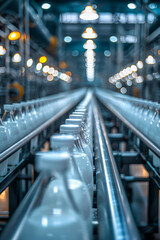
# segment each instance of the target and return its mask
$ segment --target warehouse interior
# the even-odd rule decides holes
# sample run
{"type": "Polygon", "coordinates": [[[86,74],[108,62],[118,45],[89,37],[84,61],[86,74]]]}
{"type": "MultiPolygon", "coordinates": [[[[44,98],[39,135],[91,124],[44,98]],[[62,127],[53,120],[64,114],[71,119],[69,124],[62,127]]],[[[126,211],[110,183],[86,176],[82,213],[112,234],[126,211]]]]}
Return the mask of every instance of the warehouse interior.
{"type": "Polygon", "coordinates": [[[5,240],[69,240],[139,240],[160,240],[160,0],[60,0],[0,0],[0,239],[5,240]]]}

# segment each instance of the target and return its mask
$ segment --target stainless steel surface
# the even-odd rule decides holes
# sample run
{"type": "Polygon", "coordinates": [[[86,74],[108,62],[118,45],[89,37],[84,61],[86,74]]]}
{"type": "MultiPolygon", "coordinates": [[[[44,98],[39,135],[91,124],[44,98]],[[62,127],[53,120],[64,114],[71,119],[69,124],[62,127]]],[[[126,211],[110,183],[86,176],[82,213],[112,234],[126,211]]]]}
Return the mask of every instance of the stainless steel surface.
{"type": "Polygon", "coordinates": [[[3,233],[0,238],[2,240],[11,240],[16,239],[16,237],[22,227],[24,226],[26,218],[30,210],[33,206],[35,204],[35,200],[40,190],[42,181],[41,180],[42,178],[40,174],[32,186],[30,190],[25,197],[16,211],[3,233]]]}
{"type": "Polygon", "coordinates": [[[130,209],[128,201],[126,197],[124,189],[120,179],[119,175],[113,155],[102,117],[97,105],[95,102],[94,107],[95,131],[95,156],[96,170],[97,192],[98,215],[99,227],[99,240],[108,239],[116,239],[126,240],[130,239],[135,240],[140,239],[139,234],[135,225],[130,209]]]}
{"type": "MultiPolygon", "coordinates": [[[[65,96],[64,102],[63,106],[62,103],[57,109],[57,111],[55,115],[50,119],[41,125],[16,143],[4,151],[0,154],[0,162],[1,162],[13,153],[24,145],[29,141],[35,136],[41,132],[45,129],[52,123],[66,112],[77,104],[84,95],[85,94],[85,90],[81,90],[73,93],[68,96],[65,96]],[[66,104],[65,103],[65,102],[70,99],[71,100],[70,103],[66,104]]],[[[62,95],[63,97],[63,94],[62,95]]],[[[55,98],[56,100],[56,97],[55,98]]]]}

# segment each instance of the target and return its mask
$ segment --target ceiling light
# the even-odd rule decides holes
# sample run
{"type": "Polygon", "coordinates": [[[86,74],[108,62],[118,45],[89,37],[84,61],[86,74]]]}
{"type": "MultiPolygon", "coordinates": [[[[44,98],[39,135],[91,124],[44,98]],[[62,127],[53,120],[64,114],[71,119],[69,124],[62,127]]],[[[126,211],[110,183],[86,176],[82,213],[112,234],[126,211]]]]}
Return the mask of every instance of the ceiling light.
{"type": "Polygon", "coordinates": [[[47,3],[43,3],[41,7],[43,7],[41,8],[46,10],[50,8],[51,6],[51,4],[47,3]]]}
{"type": "Polygon", "coordinates": [[[129,67],[127,67],[126,70],[128,75],[132,73],[132,69],[129,67]]]}
{"type": "Polygon", "coordinates": [[[122,86],[121,82],[117,81],[119,82],[116,82],[116,88],[121,88],[122,86]]]}
{"type": "Polygon", "coordinates": [[[134,65],[132,65],[131,68],[132,72],[136,72],[137,71],[137,67],[134,65]]]}
{"type": "Polygon", "coordinates": [[[91,61],[90,63],[86,63],[85,66],[90,68],[94,68],[95,67],[95,63],[94,62],[92,63],[91,61]]]}
{"type": "Polygon", "coordinates": [[[127,89],[124,87],[123,86],[120,90],[120,91],[122,94],[126,94],[127,93],[127,89]]]}
{"type": "Polygon", "coordinates": [[[125,69],[122,70],[122,71],[125,77],[128,75],[128,71],[125,69]]]}
{"type": "Polygon", "coordinates": [[[36,70],[39,71],[40,71],[42,67],[42,63],[38,63],[36,66],[36,70]]]}
{"type": "Polygon", "coordinates": [[[64,39],[64,42],[69,43],[72,41],[72,37],[68,36],[67,35],[64,39]]]}
{"type": "Polygon", "coordinates": [[[104,54],[106,57],[110,57],[111,56],[111,52],[109,50],[105,50],[104,53],[104,54]]]}
{"type": "Polygon", "coordinates": [[[82,38],[89,39],[93,39],[97,38],[98,35],[97,34],[93,29],[94,28],[89,27],[87,28],[86,29],[82,34],[82,38]]]}
{"type": "Polygon", "coordinates": [[[6,50],[1,44],[0,46],[0,56],[1,56],[6,54],[6,50]]]}
{"type": "Polygon", "coordinates": [[[55,70],[54,69],[53,67],[50,67],[48,72],[49,74],[53,74],[55,70]]]}
{"type": "Polygon", "coordinates": [[[117,42],[118,40],[119,39],[115,36],[111,36],[110,39],[111,42],[117,42]]]}
{"type": "Polygon", "coordinates": [[[45,56],[41,56],[39,59],[40,64],[41,63],[43,63],[47,62],[47,57],[45,56]]]}
{"type": "Polygon", "coordinates": [[[22,59],[20,54],[19,53],[15,53],[12,58],[12,62],[18,63],[21,62],[21,58],[22,59]]]}
{"type": "Polygon", "coordinates": [[[154,9],[157,8],[157,4],[155,3],[150,3],[149,6],[150,9],[154,9]]]}
{"type": "Polygon", "coordinates": [[[132,78],[137,78],[137,73],[133,72],[135,73],[132,73],[132,78]]]}
{"type": "Polygon", "coordinates": [[[133,86],[131,85],[133,84],[131,80],[127,80],[126,84],[129,86],[133,86]]]}
{"type": "Polygon", "coordinates": [[[130,3],[126,6],[128,6],[128,8],[134,10],[132,9],[136,9],[136,4],[134,3],[130,3]]]}
{"type": "Polygon", "coordinates": [[[142,69],[143,67],[143,62],[142,61],[138,61],[137,64],[136,64],[139,69],[142,69]]]}
{"type": "Polygon", "coordinates": [[[84,54],[85,57],[94,57],[96,54],[93,50],[89,49],[90,50],[86,50],[84,54]]]}
{"type": "Polygon", "coordinates": [[[145,62],[150,65],[152,65],[156,63],[156,61],[152,55],[150,55],[146,58],[145,62]]]}
{"type": "Polygon", "coordinates": [[[59,72],[57,71],[59,70],[54,70],[53,76],[56,77],[57,77],[59,72]]]}
{"type": "Polygon", "coordinates": [[[19,39],[21,35],[20,32],[16,31],[11,32],[8,36],[8,39],[12,41],[17,40],[19,39]]]}
{"type": "Polygon", "coordinates": [[[98,15],[96,10],[94,10],[92,6],[86,6],[84,10],[81,12],[80,17],[81,19],[86,20],[94,20],[98,19],[99,15],[98,15]]]}
{"type": "Polygon", "coordinates": [[[53,81],[54,80],[54,76],[52,75],[48,75],[47,78],[48,81],[53,81]]]}
{"type": "Polygon", "coordinates": [[[69,71],[67,71],[66,73],[70,78],[72,75],[73,74],[69,71]]]}
{"type": "Polygon", "coordinates": [[[61,73],[60,75],[60,79],[64,81],[67,81],[71,78],[69,76],[64,73],[61,73]]]}
{"type": "Polygon", "coordinates": [[[87,62],[95,62],[97,60],[93,57],[88,57],[84,60],[87,62]]]}
{"type": "Polygon", "coordinates": [[[143,81],[144,80],[142,76],[138,76],[135,81],[138,83],[142,83],[143,81]]]}
{"type": "Polygon", "coordinates": [[[26,65],[28,66],[26,67],[31,67],[33,63],[33,59],[31,58],[29,60],[28,58],[26,65]]]}
{"type": "Polygon", "coordinates": [[[84,49],[93,50],[91,49],[96,49],[97,46],[96,45],[93,41],[94,40],[87,40],[85,44],[83,46],[84,49]]]}
{"type": "Polygon", "coordinates": [[[48,73],[49,69],[49,66],[47,65],[46,64],[43,68],[43,72],[46,73],[48,73]]]}
{"type": "Polygon", "coordinates": [[[73,50],[72,52],[72,56],[76,57],[77,56],[79,55],[79,51],[77,50],[73,50]]]}

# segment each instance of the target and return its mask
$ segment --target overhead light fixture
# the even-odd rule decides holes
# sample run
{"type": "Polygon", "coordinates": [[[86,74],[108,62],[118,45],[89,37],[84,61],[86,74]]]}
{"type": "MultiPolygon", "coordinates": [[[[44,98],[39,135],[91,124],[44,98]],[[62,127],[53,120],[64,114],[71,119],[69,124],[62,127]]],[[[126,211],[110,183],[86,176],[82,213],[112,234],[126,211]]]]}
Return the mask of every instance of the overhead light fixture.
{"type": "Polygon", "coordinates": [[[127,89],[124,87],[123,86],[120,90],[120,91],[122,94],[126,94],[127,93],[127,89]]]}
{"type": "Polygon", "coordinates": [[[59,73],[58,70],[54,70],[53,75],[55,77],[57,77],[59,73]]]}
{"type": "Polygon", "coordinates": [[[93,57],[88,57],[84,60],[87,62],[96,62],[96,59],[93,57]]]}
{"type": "Polygon", "coordinates": [[[47,78],[48,81],[53,81],[54,80],[54,76],[52,75],[48,75],[47,78]]]}
{"type": "Polygon", "coordinates": [[[40,71],[42,67],[42,63],[37,63],[36,68],[37,71],[40,71]]]}
{"type": "Polygon", "coordinates": [[[156,9],[157,8],[157,4],[155,3],[150,3],[149,6],[150,9],[156,9]]]}
{"type": "Polygon", "coordinates": [[[69,71],[67,71],[66,74],[71,77],[72,75],[73,74],[69,71]]]}
{"type": "Polygon", "coordinates": [[[43,7],[41,8],[46,10],[50,8],[51,6],[51,4],[47,3],[43,3],[41,7],[43,7]]]}
{"type": "Polygon", "coordinates": [[[128,79],[126,83],[128,86],[132,86],[133,84],[133,82],[132,81],[128,79]]]}
{"type": "Polygon", "coordinates": [[[115,36],[111,36],[110,39],[110,41],[114,43],[118,41],[118,38],[115,36]]]}
{"type": "Polygon", "coordinates": [[[128,75],[132,74],[132,69],[129,67],[127,67],[126,70],[128,75]]]}
{"type": "Polygon", "coordinates": [[[122,86],[121,82],[117,81],[119,82],[116,82],[116,88],[120,89],[122,86]]]}
{"type": "Polygon", "coordinates": [[[48,72],[49,74],[53,74],[55,70],[54,69],[53,67],[50,67],[48,72]]]}
{"type": "Polygon", "coordinates": [[[93,57],[97,54],[91,49],[87,50],[86,50],[84,54],[85,57],[93,57]]]}
{"type": "Polygon", "coordinates": [[[132,65],[131,68],[132,72],[136,72],[137,71],[137,67],[134,65],[132,65]]]}
{"type": "Polygon", "coordinates": [[[142,61],[138,61],[137,64],[136,64],[139,69],[142,69],[143,67],[143,62],[142,61]]]}
{"type": "Polygon", "coordinates": [[[39,59],[40,64],[41,63],[43,63],[47,62],[47,57],[45,56],[41,56],[39,59]]]}
{"type": "Polygon", "coordinates": [[[89,28],[86,28],[84,32],[83,32],[81,36],[83,37],[81,38],[89,39],[93,39],[97,38],[98,35],[97,34],[93,29],[92,27],[87,27],[89,28]]]}
{"type": "Polygon", "coordinates": [[[149,55],[146,59],[145,61],[148,65],[152,65],[156,63],[156,61],[152,55],[149,55]]]}
{"type": "Polygon", "coordinates": [[[64,73],[60,73],[60,77],[59,78],[64,81],[70,83],[70,76],[68,76],[68,75],[64,73]]]}
{"type": "Polygon", "coordinates": [[[128,6],[128,8],[134,10],[132,9],[136,9],[136,7],[137,7],[135,3],[130,3],[126,6],[128,6]]]}
{"type": "Polygon", "coordinates": [[[0,56],[1,56],[6,54],[6,50],[1,44],[0,46],[0,56]]]}
{"type": "Polygon", "coordinates": [[[141,76],[139,76],[134,80],[138,83],[142,83],[144,80],[145,79],[141,76]]]}
{"type": "Polygon", "coordinates": [[[43,68],[43,72],[46,73],[48,73],[49,69],[50,69],[48,65],[45,65],[43,68]]]}
{"type": "Polygon", "coordinates": [[[77,50],[73,50],[72,52],[72,56],[76,57],[77,56],[79,55],[79,51],[77,50]]]}
{"type": "Polygon", "coordinates": [[[22,57],[21,56],[19,53],[15,53],[12,58],[12,62],[18,63],[21,62],[22,57]]]}
{"type": "Polygon", "coordinates": [[[105,50],[104,53],[104,54],[106,57],[110,57],[111,56],[111,52],[109,50],[105,50]]]}
{"type": "Polygon", "coordinates": [[[69,43],[72,41],[72,37],[68,36],[67,35],[64,39],[64,42],[69,43]]]}
{"type": "Polygon", "coordinates": [[[28,66],[26,67],[31,67],[33,63],[33,59],[31,58],[29,60],[28,58],[26,65],[28,66]]]}
{"type": "Polygon", "coordinates": [[[21,36],[20,32],[16,31],[12,31],[8,36],[8,39],[12,41],[18,40],[21,36]]]}
{"type": "Polygon", "coordinates": [[[94,40],[87,40],[85,44],[83,46],[84,49],[93,50],[91,49],[96,49],[97,46],[96,45],[93,41],[94,40]]]}
{"type": "Polygon", "coordinates": [[[89,68],[94,68],[95,67],[95,63],[93,62],[89,62],[91,63],[86,63],[85,66],[89,68]]]}
{"type": "Polygon", "coordinates": [[[95,20],[99,18],[99,16],[96,10],[94,10],[92,6],[86,6],[84,10],[81,12],[80,17],[81,19],[86,20],[95,20]]]}

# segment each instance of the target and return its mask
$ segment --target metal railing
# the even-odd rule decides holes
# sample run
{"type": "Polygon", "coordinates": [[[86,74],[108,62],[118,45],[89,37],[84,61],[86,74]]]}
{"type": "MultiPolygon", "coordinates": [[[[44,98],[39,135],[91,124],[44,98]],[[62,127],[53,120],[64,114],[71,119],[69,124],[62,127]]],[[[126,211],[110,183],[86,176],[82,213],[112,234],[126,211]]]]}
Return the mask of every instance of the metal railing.
{"type": "Polygon", "coordinates": [[[121,239],[122,240],[136,240],[140,239],[139,234],[136,227],[132,216],[127,198],[122,184],[119,175],[113,155],[102,117],[96,102],[94,106],[95,134],[95,157],[96,173],[97,193],[97,197],[99,229],[99,239],[102,240],[106,239],[115,240],[121,239]]]}

